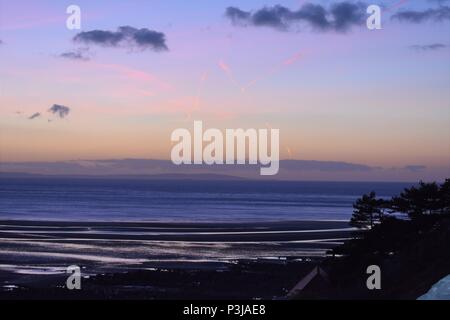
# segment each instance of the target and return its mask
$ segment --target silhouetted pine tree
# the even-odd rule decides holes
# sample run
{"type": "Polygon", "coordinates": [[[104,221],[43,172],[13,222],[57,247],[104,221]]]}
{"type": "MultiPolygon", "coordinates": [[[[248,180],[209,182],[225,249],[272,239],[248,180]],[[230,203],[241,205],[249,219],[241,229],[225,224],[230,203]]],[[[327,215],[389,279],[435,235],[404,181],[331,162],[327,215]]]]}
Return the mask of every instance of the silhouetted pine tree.
{"type": "MultiPolygon", "coordinates": [[[[421,181],[418,187],[413,186],[413,187],[405,189],[398,197],[393,197],[391,206],[392,212],[399,212],[408,214],[412,219],[421,215],[428,215],[438,213],[442,213],[443,197],[441,187],[436,183],[425,183],[421,181]]],[[[448,188],[448,181],[447,184],[443,184],[443,188],[448,188]]]]}
{"type": "Polygon", "coordinates": [[[353,205],[354,210],[352,217],[350,221],[350,225],[359,228],[372,228],[375,223],[379,223],[383,219],[384,213],[385,201],[380,199],[376,199],[376,193],[373,191],[368,194],[364,195],[356,201],[353,205]]]}
{"type": "Polygon", "coordinates": [[[440,190],[440,197],[441,201],[440,205],[442,213],[446,214],[450,214],[450,179],[446,179],[444,183],[441,185],[440,190]]]}

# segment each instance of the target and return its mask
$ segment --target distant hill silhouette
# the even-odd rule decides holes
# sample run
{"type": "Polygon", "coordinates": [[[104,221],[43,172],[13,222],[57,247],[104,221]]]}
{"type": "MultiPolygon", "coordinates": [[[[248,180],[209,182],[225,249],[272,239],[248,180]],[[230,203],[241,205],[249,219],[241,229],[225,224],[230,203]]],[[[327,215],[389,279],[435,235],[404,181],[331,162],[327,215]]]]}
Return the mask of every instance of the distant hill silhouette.
{"type": "Polygon", "coordinates": [[[428,168],[422,165],[406,165],[401,167],[389,168],[339,161],[297,160],[280,160],[280,169],[278,174],[274,176],[260,176],[261,164],[231,165],[208,165],[204,164],[194,165],[175,165],[169,160],[147,159],[104,159],[102,160],[79,160],[44,162],[0,162],[0,172],[27,173],[53,175],[108,175],[112,176],[119,175],[139,176],[144,175],[167,175],[167,179],[174,175],[212,175],[211,178],[217,175],[256,179],[335,181],[399,181],[436,180],[443,176],[443,172],[448,172],[447,168],[428,168]]]}
{"type": "Polygon", "coordinates": [[[237,177],[229,175],[211,174],[165,174],[143,175],[125,175],[127,174],[119,175],[69,175],[59,174],[57,175],[43,174],[25,173],[17,172],[0,172],[0,178],[75,178],[96,179],[94,178],[103,179],[120,179],[161,180],[230,180],[245,180],[245,178],[237,177]]]}

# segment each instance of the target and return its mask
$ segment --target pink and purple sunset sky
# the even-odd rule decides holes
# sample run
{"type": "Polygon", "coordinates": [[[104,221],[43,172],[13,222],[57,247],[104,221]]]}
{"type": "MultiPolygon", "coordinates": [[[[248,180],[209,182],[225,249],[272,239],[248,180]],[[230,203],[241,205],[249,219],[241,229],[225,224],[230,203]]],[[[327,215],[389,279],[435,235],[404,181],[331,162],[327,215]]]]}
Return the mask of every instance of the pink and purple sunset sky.
{"type": "MultiPolygon", "coordinates": [[[[404,179],[431,178],[450,176],[450,1],[368,1],[382,7],[382,30],[368,30],[361,21],[350,22],[346,30],[337,30],[331,26],[320,30],[308,19],[278,20],[273,6],[280,5],[297,14],[310,2],[258,0],[234,1],[86,1],[82,0],[66,1],[12,1],[0,0],[0,163],[63,161],[81,159],[121,159],[125,158],[170,159],[170,132],[179,127],[191,128],[194,120],[203,120],[205,127],[228,128],[280,128],[280,159],[301,159],[348,162],[388,168],[418,165],[426,167],[424,174],[413,170],[404,179]],[[145,28],[163,34],[166,50],[128,41],[100,43],[86,36],[75,42],[77,35],[101,30],[117,35],[119,26],[130,26],[138,30],[145,28]],[[66,29],[66,7],[75,3],[81,8],[82,30],[66,29]],[[63,117],[48,111],[55,104],[70,107],[70,113],[63,117]],[[239,22],[226,14],[229,7],[240,10],[239,22]],[[256,20],[264,8],[275,20],[256,20]]],[[[310,1],[330,14],[338,1],[310,1]]]]}

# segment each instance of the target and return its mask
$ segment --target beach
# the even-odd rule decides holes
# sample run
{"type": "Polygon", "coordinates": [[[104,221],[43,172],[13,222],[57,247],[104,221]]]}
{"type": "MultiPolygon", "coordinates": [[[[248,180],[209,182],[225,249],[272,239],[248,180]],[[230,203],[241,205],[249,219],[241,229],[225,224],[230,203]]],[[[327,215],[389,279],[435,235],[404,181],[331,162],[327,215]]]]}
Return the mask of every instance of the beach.
{"type": "MultiPolygon", "coordinates": [[[[232,289],[229,284],[237,281],[254,283],[255,277],[276,287],[264,293],[265,297],[276,294],[281,296],[313,266],[324,258],[328,250],[340,244],[351,235],[352,230],[345,221],[308,221],[233,223],[193,223],[109,222],[73,222],[0,220],[0,277],[3,296],[15,297],[20,291],[23,295],[28,290],[43,290],[46,296],[52,292],[51,288],[65,286],[67,266],[75,265],[81,268],[85,282],[97,289],[106,287],[98,284],[107,274],[109,281],[118,281],[130,291],[132,296],[141,294],[142,286],[146,285],[145,297],[152,293],[155,298],[180,298],[190,292],[189,287],[192,283],[178,282],[181,276],[184,280],[187,273],[193,282],[217,277],[226,279],[227,288],[232,289]],[[131,290],[129,284],[139,284],[139,291],[131,290]],[[161,294],[169,288],[176,291],[171,294],[161,294]],[[287,273],[283,271],[293,269],[297,271],[287,273]],[[148,281],[153,275],[154,281],[148,281]],[[246,276],[241,276],[244,269],[246,276]]],[[[242,297],[250,298],[255,292],[243,289],[240,284],[242,297]]],[[[216,294],[227,296],[227,291],[216,290],[216,294]]],[[[89,297],[89,293],[84,292],[85,297],[89,297]]]]}

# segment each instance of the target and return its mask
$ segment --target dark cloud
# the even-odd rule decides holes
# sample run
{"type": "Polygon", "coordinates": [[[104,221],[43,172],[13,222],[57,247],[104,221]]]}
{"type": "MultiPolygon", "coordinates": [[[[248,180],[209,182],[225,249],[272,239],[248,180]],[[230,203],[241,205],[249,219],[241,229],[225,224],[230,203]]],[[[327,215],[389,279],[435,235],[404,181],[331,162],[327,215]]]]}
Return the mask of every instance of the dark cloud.
{"type": "Polygon", "coordinates": [[[86,61],[90,60],[90,58],[88,54],[88,48],[79,48],[79,49],[72,51],[65,52],[60,54],[59,57],[72,60],[86,61]]]}
{"type": "Polygon", "coordinates": [[[251,17],[251,21],[253,25],[258,26],[268,26],[278,28],[286,28],[288,24],[288,20],[290,19],[291,11],[284,7],[278,5],[273,7],[266,7],[259,10],[254,13],[251,17]]]}
{"type": "Polygon", "coordinates": [[[351,26],[356,25],[360,25],[364,24],[366,16],[366,12],[367,6],[361,3],[342,2],[337,4],[333,5],[331,9],[331,14],[334,19],[334,28],[339,31],[344,31],[348,30],[351,26]]]}
{"type": "Polygon", "coordinates": [[[62,105],[55,104],[47,111],[57,115],[61,118],[62,118],[66,117],[69,113],[70,112],[70,108],[62,105]]]}
{"type": "Polygon", "coordinates": [[[0,45],[4,44],[3,43],[2,39],[1,41],[0,39],[0,45]]]}
{"type": "Polygon", "coordinates": [[[247,20],[251,17],[251,13],[250,12],[246,12],[234,7],[227,7],[225,15],[235,24],[239,24],[247,20]]]}
{"type": "Polygon", "coordinates": [[[432,51],[439,50],[443,49],[447,47],[447,45],[440,43],[433,43],[435,44],[421,45],[414,45],[410,46],[411,49],[419,51],[432,51]]]}
{"type": "Polygon", "coordinates": [[[28,118],[28,119],[32,120],[41,116],[42,115],[38,112],[36,113],[35,113],[28,118]]]}
{"type": "Polygon", "coordinates": [[[113,46],[111,47],[118,46],[119,42],[123,40],[124,36],[121,32],[115,32],[99,30],[92,30],[94,31],[82,32],[76,35],[73,40],[79,42],[83,42],[87,44],[97,44],[105,46],[113,46]]]}
{"type": "Polygon", "coordinates": [[[354,2],[342,2],[331,5],[327,10],[324,6],[310,3],[304,4],[298,11],[293,11],[288,8],[278,5],[271,7],[265,7],[253,12],[247,12],[235,7],[230,7],[226,9],[225,15],[236,25],[247,26],[247,25],[272,27],[278,29],[285,30],[297,23],[304,23],[310,26],[312,29],[326,31],[330,30],[343,32],[348,30],[353,26],[363,25],[365,21],[366,7],[362,2],[352,3],[354,2]]]}
{"type": "Polygon", "coordinates": [[[407,22],[416,23],[420,23],[428,21],[440,22],[441,21],[450,20],[450,7],[446,6],[440,6],[437,8],[431,8],[423,11],[419,11],[409,10],[399,12],[393,15],[391,19],[396,20],[407,22]]]}
{"type": "Polygon", "coordinates": [[[309,4],[304,4],[301,9],[297,11],[295,15],[297,19],[302,19],[311,25],[313,29],[325,30],[330,28],[331,24],[327,18],[327,11],[323,6],[319,5],[309,4]]]}
{"type": "Polygon", "coordinates": [[[100,45],[106,47],[123,47],[145,49],[150,49],[156,51],[161,51],[168,50],[166,43],[165,34],[160,32],[150,30],[146,28],[137,29],[130,26],[120,26],[116,32],[112,31],[96,30],[78,33],[73,39],[76,42],[88,44],[100,45]]]}

